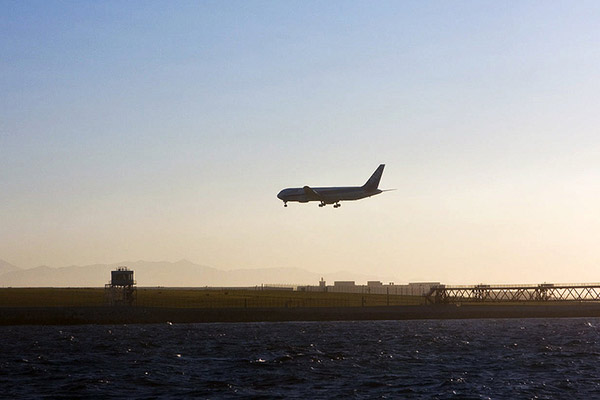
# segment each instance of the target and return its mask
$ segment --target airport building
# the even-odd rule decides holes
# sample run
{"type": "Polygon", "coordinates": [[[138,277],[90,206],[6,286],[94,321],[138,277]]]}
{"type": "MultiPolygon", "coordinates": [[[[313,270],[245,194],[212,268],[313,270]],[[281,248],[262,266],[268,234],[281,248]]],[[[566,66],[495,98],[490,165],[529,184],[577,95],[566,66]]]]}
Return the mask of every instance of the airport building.
{"type": "Polygon", "coordinates": [[[397,285],[392,282],[385,284],[380,281],[368,281],[366,285],[358,285],[353,281],[334,281],[334,285],[328,285],[322,278],[318,286],[297,286],[297,291],[343,293],[383,294],[401,295],[422,296],[426,295],[430,292],[432,287],[440,285],[440,282],[419,282],[397,285]]]}

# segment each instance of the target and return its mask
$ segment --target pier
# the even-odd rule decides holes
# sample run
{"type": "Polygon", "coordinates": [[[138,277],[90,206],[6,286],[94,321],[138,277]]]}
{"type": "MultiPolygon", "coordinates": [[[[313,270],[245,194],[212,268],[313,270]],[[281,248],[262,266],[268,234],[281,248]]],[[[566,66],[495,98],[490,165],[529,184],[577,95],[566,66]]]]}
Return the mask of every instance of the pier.
{"type": "Polygon", "coordinates": [[[498,285],[488,285],[484,284],[464,286],[441,285],[433,286],[426,295],[427,302],[431,304],[442,304],[463,303],[500,302],[504,303],[519,302],[600,302],[600,283],[576,284],[562,284],[542,283],[544,284],[498,285]]]}

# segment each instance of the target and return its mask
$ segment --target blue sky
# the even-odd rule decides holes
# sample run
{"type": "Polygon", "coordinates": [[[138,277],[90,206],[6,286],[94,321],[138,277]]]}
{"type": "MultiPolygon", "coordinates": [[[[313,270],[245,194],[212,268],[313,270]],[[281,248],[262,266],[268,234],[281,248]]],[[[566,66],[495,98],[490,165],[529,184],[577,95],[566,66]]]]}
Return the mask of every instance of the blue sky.
{"type": "Polygon", "coordinates": [[[349,270],[409,280],[439,280],[457,283],[594,279],[600,260],[595,247],[600,233],[599,135],[600,5],[595,2],[253,2],[1,2],[0,29],[0,257],[22,267],[118,262],[129,259],[176,260],[183,258],[221,268],[299,267],[317,271],[349,270]],[[380,162],[388,164],[381,185],[400,190],[334,210],[317,208],[315,204],[282,207],[275,194],[285,186],[362,184],[380,162]]]}

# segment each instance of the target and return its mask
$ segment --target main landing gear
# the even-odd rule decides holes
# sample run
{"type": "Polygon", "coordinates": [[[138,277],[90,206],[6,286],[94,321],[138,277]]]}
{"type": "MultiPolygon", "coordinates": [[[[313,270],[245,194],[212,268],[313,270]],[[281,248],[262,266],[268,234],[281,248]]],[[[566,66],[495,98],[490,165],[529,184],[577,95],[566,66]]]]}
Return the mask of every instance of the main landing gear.
{"type": "MultiPolygon", "coordinates": [[[[341,204],[339,202],[336,202],[336,203],[332,205],[334,206],[332,207],[337,208],[341,207],[341,204]]],[[[323,207],[327,205],[325,202],[321,202],[319,205],[319,207],[323,207]]]]}

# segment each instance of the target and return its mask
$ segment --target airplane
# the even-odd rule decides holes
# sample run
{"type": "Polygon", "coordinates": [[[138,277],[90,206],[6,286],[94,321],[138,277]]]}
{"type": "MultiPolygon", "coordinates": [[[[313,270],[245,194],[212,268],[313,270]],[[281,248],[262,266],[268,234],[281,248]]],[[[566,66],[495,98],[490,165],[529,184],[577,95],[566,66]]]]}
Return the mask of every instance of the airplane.
{"type": "Polygon", "coordinates": [[[282,190],[278,193],[277,197],[284,202],[284,207],[287,207],[287,202],[294,201],[302,203],[306,203],[310,201],[319,201],[319,207],[323,207],[329,204],[333,204],[334,209],[341,207],[340,201],[357,200],[376,195],[389,190],[382,190],[378,188],[385,164],[381,164],[363,186],[345,187],[318,187],[312,188],[308,186],[301,188],[287,188],[282,190]]]}

